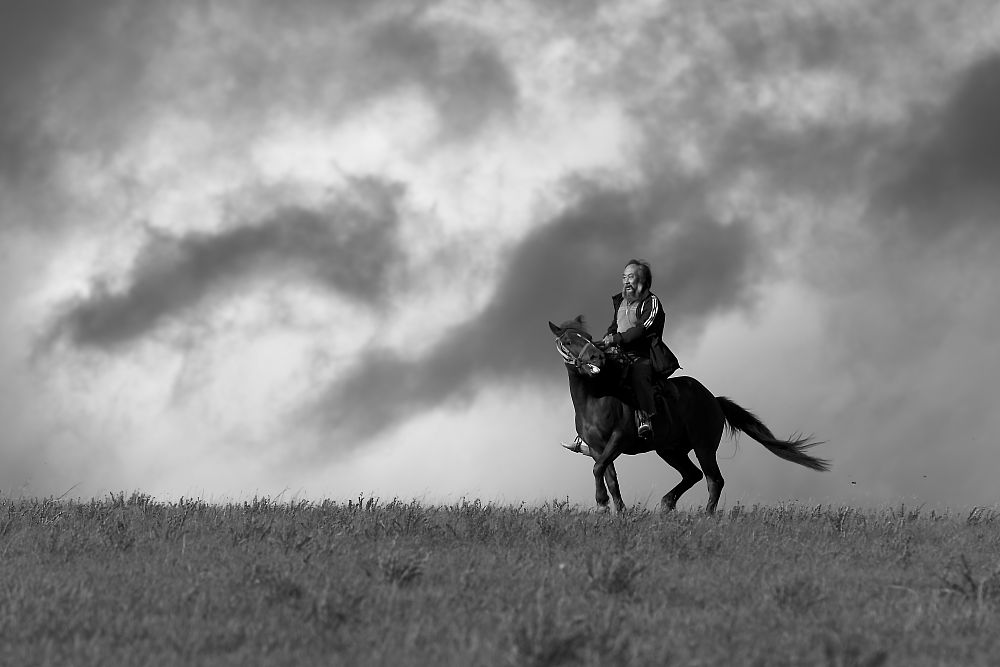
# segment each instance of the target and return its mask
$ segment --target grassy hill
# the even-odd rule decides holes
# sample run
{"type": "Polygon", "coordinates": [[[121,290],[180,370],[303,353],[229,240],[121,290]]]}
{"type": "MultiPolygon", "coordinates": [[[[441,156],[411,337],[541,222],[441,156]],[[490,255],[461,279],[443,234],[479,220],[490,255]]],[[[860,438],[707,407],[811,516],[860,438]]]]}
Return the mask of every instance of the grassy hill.
{"type": "Polygon", "coordinates": [[[634,510],[622,516],[599,514],[558,502],[518,507],[468,502],[439,506],[361,498],[347,503],[282,503],[263,498],[240,504],[213,505],[195,499],[163,504],[139,493],[86,502],[31,499],[0,499],[0,664],[411,665],[997,665],[1000,658],[1000,511],[991,508],[943,514],[905,507],[871,510],[824,506],[736,506],[714,516],[634,510]]]}

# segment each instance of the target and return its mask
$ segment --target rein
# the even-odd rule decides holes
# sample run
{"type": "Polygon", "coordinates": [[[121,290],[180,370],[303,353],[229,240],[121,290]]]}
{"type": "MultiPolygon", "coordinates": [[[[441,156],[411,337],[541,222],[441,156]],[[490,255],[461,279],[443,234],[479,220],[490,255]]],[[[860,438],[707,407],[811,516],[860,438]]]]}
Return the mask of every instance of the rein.
{"type": "Polygon", "coordinates": [[[578,369],[587,362],[582,361],[582,355],[591,347],[598,349],[591,340],[587,340],[585,345],[581,349],[579,353],[575,355],[569,351],[560,339],[556,339],[556,346],[557,350],[567,365],[571,365],[578,369]]]}

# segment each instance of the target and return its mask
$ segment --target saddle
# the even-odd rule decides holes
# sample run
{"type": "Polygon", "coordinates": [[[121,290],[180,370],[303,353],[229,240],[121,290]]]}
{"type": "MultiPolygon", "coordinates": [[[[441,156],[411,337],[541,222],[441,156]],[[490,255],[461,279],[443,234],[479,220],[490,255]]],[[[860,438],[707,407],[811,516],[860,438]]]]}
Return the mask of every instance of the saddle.
{"type": "MultiPolygon", "coordinates": [[[[609,347],[605,352],[606,356],[614,361],[619,371],[616,379],[621,395],[627,404],[634,407],[637,403],[634,392],[628,380],[630,367],[638,357],[634,355],[624,352],[619,347],[609,347]]],[[[670,381],[670,374],[654,373],[653,380],[654,396],[659,407],[670,410],[671,406],[676,403],[680,396],[676,383],[670,381]]]]}

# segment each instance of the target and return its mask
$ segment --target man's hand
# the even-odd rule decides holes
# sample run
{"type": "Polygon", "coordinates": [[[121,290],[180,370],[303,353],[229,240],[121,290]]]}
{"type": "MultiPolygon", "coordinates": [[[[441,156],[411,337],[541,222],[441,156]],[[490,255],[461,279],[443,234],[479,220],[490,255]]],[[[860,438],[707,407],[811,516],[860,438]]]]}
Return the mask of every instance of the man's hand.
{"type": "Polygon", "coordinates": [[[612,334],[608,334],[603,338],[602,342],[605,347],[609,347],[613,345],[614,344],[613,340],[613,336],[612,334]]]}

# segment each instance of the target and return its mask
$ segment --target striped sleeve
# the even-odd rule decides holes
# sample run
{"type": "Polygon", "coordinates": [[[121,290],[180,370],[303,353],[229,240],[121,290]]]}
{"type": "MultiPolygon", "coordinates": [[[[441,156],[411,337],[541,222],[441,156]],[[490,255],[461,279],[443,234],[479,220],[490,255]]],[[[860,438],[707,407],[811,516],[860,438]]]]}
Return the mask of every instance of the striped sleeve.
{"type": "Polygon", "coordinates": [[[660,310],[660,305],[657,297],[653,293],[650,296],[650,304],[651,302],[650,311],[648,317],[643,323],[643,328],[647,329],[651,328],[660,310]]]}

